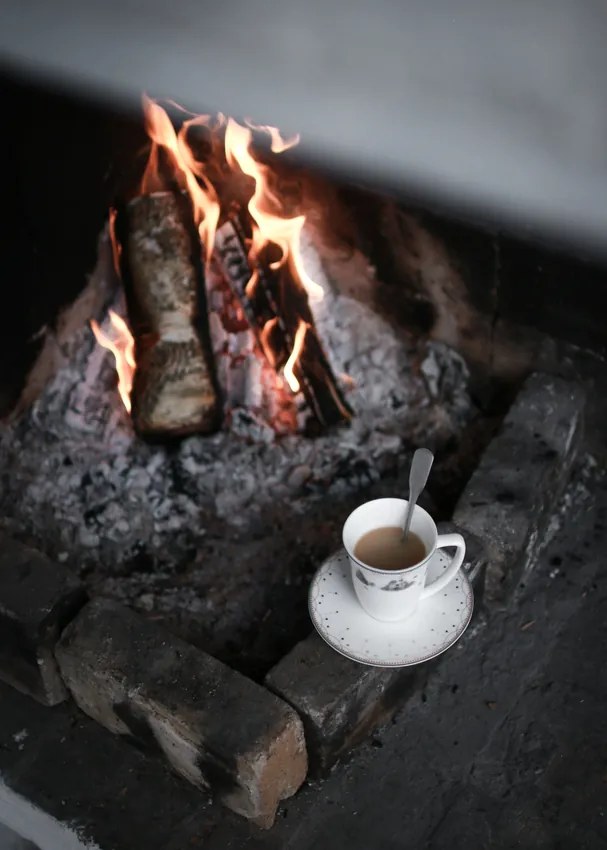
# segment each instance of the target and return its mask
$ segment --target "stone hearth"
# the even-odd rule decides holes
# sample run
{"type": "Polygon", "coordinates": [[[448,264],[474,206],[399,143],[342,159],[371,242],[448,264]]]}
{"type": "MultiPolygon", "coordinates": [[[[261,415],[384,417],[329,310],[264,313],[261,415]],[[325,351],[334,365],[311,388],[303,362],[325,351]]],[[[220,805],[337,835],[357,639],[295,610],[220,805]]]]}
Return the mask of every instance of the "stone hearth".
{"type": "MultiPolygon", "coordinates": [[[[111,731],[155,753],[191,783],[210,790],[229,807],[264,826],[271,825],[278,802],[294,793],[304,778],[308,759],[313,776],[323,774],[350,748],[391,717],[407,697],[415,694],[427,675],[427,669],[384,670],[362,667],[335,654],[314,634],[292,649],[268,674],[262,687],[164,630],[162,626],[101,598],[84,604],[84,594],[74,597],[74,580],[67,566],[54,565],[47,601],[38,574],[44,567],[37,553],[18,544],[5,545],[0,586],[0,628],[14,639],[5,644],[0,672],[10,683],[47,703],[56,703],[63,695],[46,684],[49,664],[58,671],[80,708],[111,731]],[[264,734],[254,732],[250,722],[261,722],[264,734]],[[36,586],[39,598],[33,605],[31,588],[36,586]],[[239,720],[244,705],[252,710],[239,720]],[[270,753],[277,766],[270,768],[270,753]]],[[[456,526],[471,543],[465,567],[473,580],[477,597],[476,625],[471,626],[472,637],[506,599],[523,575],[529,575],[544,539],[558,527],[556,508],[580,444],[584,393],[579,382],[537,372],[527,380],[461,496],[454,514],[456,526]]],[[[439,667],[445,661],[440,659],[429,667],[439,667]]]]}

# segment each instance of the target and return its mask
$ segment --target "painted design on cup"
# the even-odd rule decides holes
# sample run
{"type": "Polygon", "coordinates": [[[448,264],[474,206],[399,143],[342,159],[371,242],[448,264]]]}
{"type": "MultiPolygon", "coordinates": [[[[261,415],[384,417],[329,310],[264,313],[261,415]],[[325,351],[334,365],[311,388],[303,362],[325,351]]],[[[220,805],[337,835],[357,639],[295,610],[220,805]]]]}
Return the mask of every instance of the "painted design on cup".
{"type": "Polygon", "coordinates": [[[386,591],[401,591],[413,586],[417,582],[413,581],[408,581],[404,578],[400,578],[389,581],[386,585],[381,586],[380,589],[386,591]]]}
{"type": "Polygon", "coordinates": [[[355,573],[355,577],[364,585],[370,587],[375,587],[374,583],[367,580],[367,579],[359,568],[355,573]]]}

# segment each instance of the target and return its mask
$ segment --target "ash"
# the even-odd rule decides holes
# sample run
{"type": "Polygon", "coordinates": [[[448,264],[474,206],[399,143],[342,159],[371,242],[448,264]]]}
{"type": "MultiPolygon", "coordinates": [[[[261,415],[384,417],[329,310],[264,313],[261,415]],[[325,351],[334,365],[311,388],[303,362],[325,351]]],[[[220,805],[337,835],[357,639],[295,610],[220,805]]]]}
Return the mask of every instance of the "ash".
{"type": "MultiPolygon", "coordinates": [[[[118,397],[112,356],[97,345],[88,326],[81,328],[64,348],[64,363],[28,412],[0,430],[1,469],[0,512],[6,527],[81,574],[94,592],[116,597],[153,617],[164,620],[182,635],[224,658],[264,639],[262,626],[270,616],[291,620],[290,599],[298,599],[298,616],[305,618],[304,585],[318,560],[339,544],[338,530],[345,514],[372,485],[408,466],[413,446],[425,445],[440,453],[447,444],[455,444],[474,411],[468,392],[468,371],[459,354],[443,344],[412,339],[405,330],[397,331],[376,313],[366,294],[374,277],[363,256],[350,257],[338,276],[335,261],[323,263],[322,246],[307,239],[306,263],[325,291],[325,299],[313,306],[319,334],[336,374],[344,374],[344,386],[355,415],[351,424],[314,438],[298,434],[282,436],[247,415],[246,408],[229,417],[230,427],[210,436],[194,436],[171,445],[150,445],[136,436],[118,397]]],[[[94,274],[99,278],[109,274],[107,260],[101,260],[94,274]]]]}

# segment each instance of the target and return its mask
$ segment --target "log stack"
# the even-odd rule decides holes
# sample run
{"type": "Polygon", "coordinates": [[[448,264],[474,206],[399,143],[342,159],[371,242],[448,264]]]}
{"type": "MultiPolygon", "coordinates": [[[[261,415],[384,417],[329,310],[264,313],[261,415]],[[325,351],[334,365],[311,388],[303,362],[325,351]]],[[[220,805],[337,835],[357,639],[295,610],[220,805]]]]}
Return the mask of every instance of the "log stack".
{"type": "MultiPolygon", "coordinates": [[[[131,414],[136,432],[149,439],[212,432],[220,422],[219,394],[212,361],[202,262],[203,253],[187,193],[163,191],[140,195],[116,210],[115,231],[131,329],[135,340],[136,365],[131,395],[131,414]]],[[[290,367],[311,413],[307,429],[311,433],[351,420],[352,413],[322,349],[304,288],[291,273],[286,263],[277,269],[271,243],[253,264],[249,261],[246,216],[242,208],[219,227],[215,240],[215,256],[267,361],[279,374],[285,367],[299,338],[304,340],[298,357],[290,367]]]]}

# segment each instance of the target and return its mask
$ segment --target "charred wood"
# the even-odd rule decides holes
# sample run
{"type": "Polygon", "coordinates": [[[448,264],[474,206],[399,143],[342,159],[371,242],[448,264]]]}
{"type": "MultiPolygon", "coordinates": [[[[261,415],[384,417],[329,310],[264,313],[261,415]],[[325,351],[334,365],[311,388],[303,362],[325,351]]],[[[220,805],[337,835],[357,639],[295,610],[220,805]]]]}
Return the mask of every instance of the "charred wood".
{"type": "Polygon", "coordinates": [[[302,350],[293,371],[312,413],[320,426],[327,427],[349,421],[353,413],[345,400],[326,357],[316,331],[305,291],[293,278],[286,265],[275,271],[269,266],[274,258],[268,255],[267,260],[251,268],[248,257],[245,231],[235,215],[217,230],[215,245],[216,255],[226,277],[234,291],[267,359],[278,370],[284,367],[294,347],[297,329],[301,321],[305,322],[306,330],[302,350]]]}

